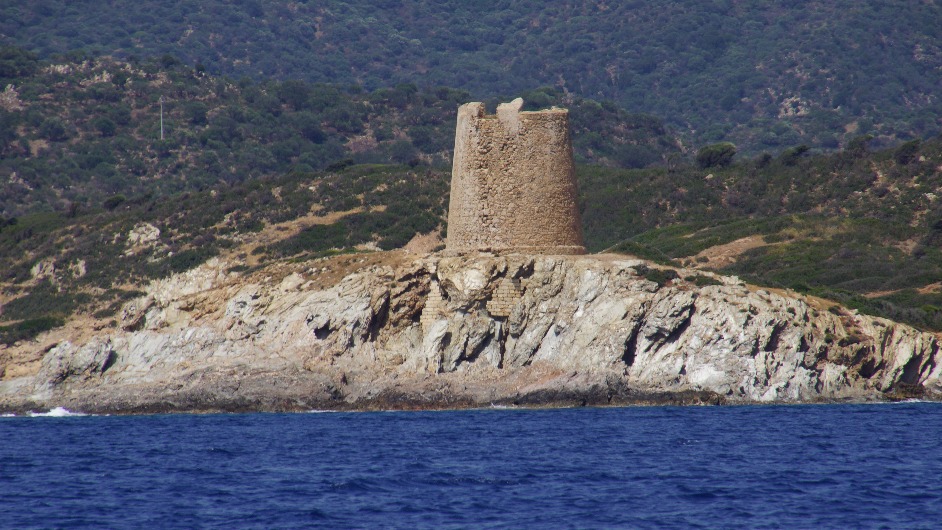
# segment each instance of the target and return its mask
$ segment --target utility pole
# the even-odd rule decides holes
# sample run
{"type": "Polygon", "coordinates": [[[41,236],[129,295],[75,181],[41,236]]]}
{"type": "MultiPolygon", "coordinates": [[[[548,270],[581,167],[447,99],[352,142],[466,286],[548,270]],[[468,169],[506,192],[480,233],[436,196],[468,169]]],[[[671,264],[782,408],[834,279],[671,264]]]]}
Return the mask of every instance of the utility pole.
{"type": "Polygon", "coordinates": [[[160,104],[160,139],[164,141],[164,128],[163,111],[163,107],[164,99],[162,95],[159,100],[160,104]]]}

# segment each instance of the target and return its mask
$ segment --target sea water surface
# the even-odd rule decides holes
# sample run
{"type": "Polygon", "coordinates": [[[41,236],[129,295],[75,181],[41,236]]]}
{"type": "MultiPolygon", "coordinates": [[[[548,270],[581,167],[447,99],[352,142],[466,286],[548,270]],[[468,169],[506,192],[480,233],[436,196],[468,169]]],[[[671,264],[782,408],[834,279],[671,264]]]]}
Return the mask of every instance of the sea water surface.
{"type": "Polygon", "coordinates": [[[182,528],[508,528],[624,527],[641,528],[939,528],[942,523],[942,405],[926,403],[870,405],[591,408],[562,410],[495,410],[352,413],[24,417],[0,418],[0,526],[7,528],[56,527],[73,528],[135,527],[182,528]]]}

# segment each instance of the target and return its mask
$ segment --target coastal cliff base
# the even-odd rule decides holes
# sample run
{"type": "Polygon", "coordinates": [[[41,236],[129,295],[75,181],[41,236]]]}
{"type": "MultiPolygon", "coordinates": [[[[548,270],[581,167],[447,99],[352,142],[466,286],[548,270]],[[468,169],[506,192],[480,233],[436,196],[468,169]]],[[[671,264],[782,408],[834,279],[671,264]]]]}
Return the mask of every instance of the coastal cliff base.
{"type": "Polygon", "coordinates": [[[32,341],[1,349],[0,411],[17,413],[61,407],[91,413],[420,409],[502,406],[557,406],[655,404],[785,403],[942,398],[942,369],[937,336],[880,318],[862,315],[823,300],[747,285],[737,279],[694,270],[664,268],[626,256],[418,255],[396,252],[338,256],[300,263],[280,263],[249,272],[238,272],[220,258],[148,286],[145,295],[126,304],[113,323],[72,322],[32,341]]]}

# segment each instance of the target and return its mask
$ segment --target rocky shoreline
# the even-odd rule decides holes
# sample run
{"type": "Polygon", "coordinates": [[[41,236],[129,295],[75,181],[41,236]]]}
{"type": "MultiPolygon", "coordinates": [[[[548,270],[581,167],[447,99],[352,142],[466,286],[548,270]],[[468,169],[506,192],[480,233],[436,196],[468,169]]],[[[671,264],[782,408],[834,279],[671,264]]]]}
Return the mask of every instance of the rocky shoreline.
{"type": "Polygon", "coordinates": [[[19,413],[62,407],[81,413],[128,413],[423,409],[501,407],[857,402],[907,399],[942,400],[942,370],[938,336],[886,320],[859,314],[818,299],[748,286],[737,279],[694,270],[661,268],[626,256],[416,255],[398,252],[346,255],[304,263],[279,263],[248,273],[230,272],[231,265],[218,258],[185,273],[152,283],[141,298],[128,302],[112,326],[72,325],[0,352],[6,362],[0,382],[0,412],[19,413]]]}

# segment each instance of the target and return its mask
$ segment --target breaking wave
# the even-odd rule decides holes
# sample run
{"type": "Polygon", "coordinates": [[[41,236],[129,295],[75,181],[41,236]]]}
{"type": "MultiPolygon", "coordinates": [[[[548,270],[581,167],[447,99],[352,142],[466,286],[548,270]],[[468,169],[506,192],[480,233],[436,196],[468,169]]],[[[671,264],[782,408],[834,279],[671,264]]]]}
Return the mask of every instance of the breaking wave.
{"type": "Polygon", "coordinates": [[[31,417],[70,417],[87,416],[87,414],[77,412],[73,412],[63,407],[56,407],[51,409],[47,412],[30,412],[28,415],[31,417]]]}

